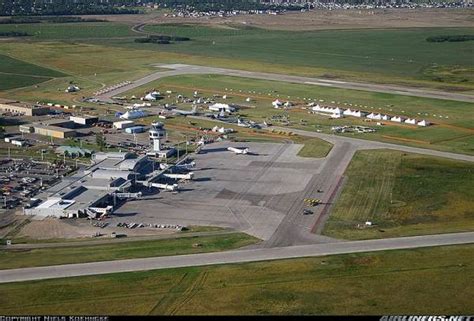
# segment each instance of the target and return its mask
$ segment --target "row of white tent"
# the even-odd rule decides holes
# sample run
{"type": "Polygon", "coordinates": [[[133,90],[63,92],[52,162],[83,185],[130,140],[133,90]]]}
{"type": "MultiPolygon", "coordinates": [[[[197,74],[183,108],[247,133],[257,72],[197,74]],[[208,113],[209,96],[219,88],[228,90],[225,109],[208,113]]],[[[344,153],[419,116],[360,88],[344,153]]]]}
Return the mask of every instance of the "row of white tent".
{"type": "Polygon", "coordinates": [[[326,107],[318,105],[312,107],[312,110],[316,112],[321,112],[331,114],[331,117],[336,118],[342,118],[343,116],[364,117],[374,120],[381,120],[407,124],[416,125],[424,127],[431,124],[425,120],[419,121],[413,118],[406,118],[399,116],[390,116],[385,114],[375,113],[368,113],[363,111],[357,110],[351,110],[350,108],[345,110],[337,107],[326,107]]]}

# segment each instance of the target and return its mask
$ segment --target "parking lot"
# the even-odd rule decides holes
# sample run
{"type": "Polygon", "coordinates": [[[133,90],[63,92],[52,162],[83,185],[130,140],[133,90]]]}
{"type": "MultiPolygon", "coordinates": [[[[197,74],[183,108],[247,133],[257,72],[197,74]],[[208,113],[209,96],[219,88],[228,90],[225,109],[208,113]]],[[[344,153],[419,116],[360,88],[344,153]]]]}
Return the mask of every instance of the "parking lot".
{"type": "Polygon", "coordinates": [[[200,154],[193,156],[196,162],[195,177],[193,181],[180,183],[180,194],[164,192],[128,202],[118,209],[113,216],[111,224],[126,220],[136,222],[159,224],[202,225],[209,225],[234,228],[266,240],[272,236],[283,219],[293,207],[295,203],[301,204],[301,196],[306,189],[310,187],[313,176],[317,173],[324,160],[298,157],[297,153],[302,146],[295,144],[257,143],[235,143],[223,142],[204,146],[200,154]],[[246,155],[238,155],[227,150],[227,146],[240,147],[249,147],[250,153],[246,155]]]}

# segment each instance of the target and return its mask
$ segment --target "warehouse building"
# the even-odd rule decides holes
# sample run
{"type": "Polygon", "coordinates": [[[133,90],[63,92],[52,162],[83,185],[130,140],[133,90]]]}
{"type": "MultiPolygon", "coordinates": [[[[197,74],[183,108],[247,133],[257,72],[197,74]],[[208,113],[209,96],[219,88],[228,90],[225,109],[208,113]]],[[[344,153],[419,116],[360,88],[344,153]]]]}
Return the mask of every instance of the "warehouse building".
{"type": "Polygon", "coordinates": [[[70,120],[79,125],[86,126],[91,126],[98,122],[99,120],[100,119],[96,116],[85,115],[83,116],[70,116],[70,120]]]}
{"type": "Polygon", "coordinates": [[[49,113],[50,111],[49,107],[45,106],[38,105],[34,105],[13,100],[0,99],[0,111],[3,113],[7,112],[9,113],[18,114],[26,116],[34,116],[45,115],[49,113]]]}

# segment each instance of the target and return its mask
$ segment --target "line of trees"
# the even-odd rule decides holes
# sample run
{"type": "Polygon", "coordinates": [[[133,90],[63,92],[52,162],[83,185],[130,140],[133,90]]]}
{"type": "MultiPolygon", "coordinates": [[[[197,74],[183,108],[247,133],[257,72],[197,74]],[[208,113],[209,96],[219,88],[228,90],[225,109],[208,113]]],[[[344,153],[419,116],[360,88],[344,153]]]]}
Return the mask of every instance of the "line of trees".
{"type": "Polygon", "coordinates": [[[443,36],[433,36],[425,39],[429,42],[459,42],[470,41],[474,40],[474,35],[447,35],[443,36]]]}
{"type": "Polygon", "coordinates": [[[0,37],[18,37],[31,36],[31,35],[25,32],[11,31],[8,31],[4,32],[0,32],[0,37]]]}
{"type": "Polygon", "coordinates": [[[72,16],[61,16],[41,17],[25,16],[19,17],[15,16],[7,19],[1,19],[0,24],[22,24],[41,23],[45,22],[46,23],[67,23],[90,22],[106,22],[106,20],[100,19],[88,18],[84,18],[72,16]]]}
{"type": "Polygon", "coordinates": [[[140,13],[137,9],[132,7],[137,5],[138,0],[0,0],[0,15],[5,16],[31,16],[54,15],[75,15],[98,14],[131,14],[140,13]]]}
{"type": "Polygon", "coordinates": [[[172,36],[158,35],[151,35],[145,38],[136,38],[135,41],[137,43],[146,43],[165,44],[170,44],[174,41],[188,41],[191,39],[187,37],[172,36]]]}

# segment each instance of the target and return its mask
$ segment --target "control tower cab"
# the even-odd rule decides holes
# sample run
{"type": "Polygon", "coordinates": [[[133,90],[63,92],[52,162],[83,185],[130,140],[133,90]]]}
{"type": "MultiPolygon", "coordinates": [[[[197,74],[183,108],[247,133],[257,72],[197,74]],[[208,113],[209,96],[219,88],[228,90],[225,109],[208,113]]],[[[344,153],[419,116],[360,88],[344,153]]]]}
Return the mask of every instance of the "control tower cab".
{"type": "Polygon", "coordinates": [[[164,128],[164,124],[160,122],[155,122],[151,124],[151,128],[149,131],[149,137],[151,140],[160,139],[164,138],[166,135],[166,131],[164,128]]]}

